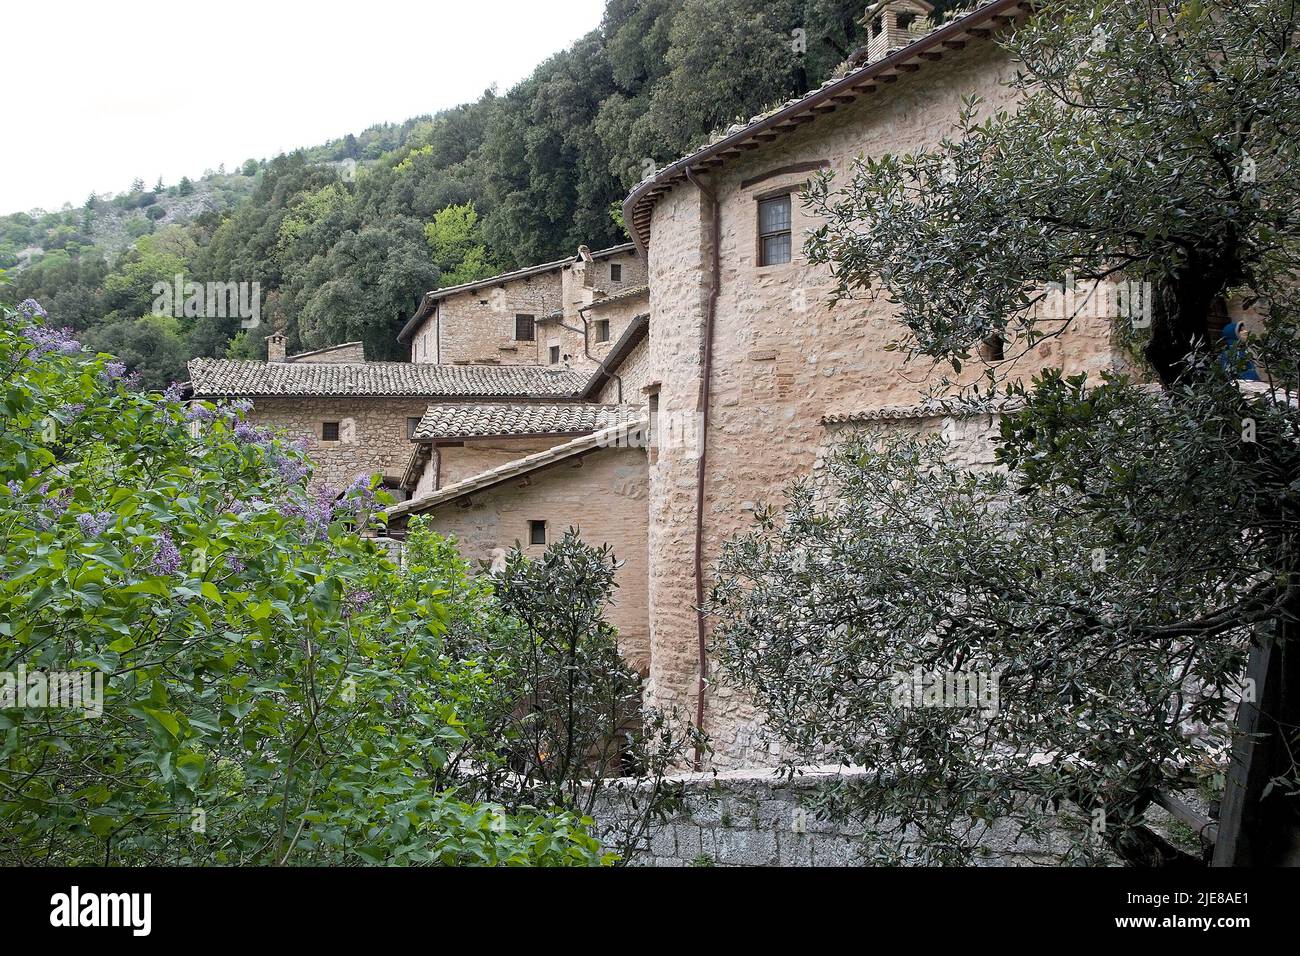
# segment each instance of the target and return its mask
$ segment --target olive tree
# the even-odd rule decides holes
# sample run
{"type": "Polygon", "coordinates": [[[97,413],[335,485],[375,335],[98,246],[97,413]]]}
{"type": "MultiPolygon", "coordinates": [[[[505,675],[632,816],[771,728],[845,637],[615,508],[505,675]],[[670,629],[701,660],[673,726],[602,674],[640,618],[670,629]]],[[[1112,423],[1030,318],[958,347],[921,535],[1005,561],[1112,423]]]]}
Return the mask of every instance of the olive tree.
{"type": "Polygon", "coordinates": [[[1074,815],[1086,830],[1066,854],[1089,856],[1093,838],[1130,861],[1188,863],[1190,857],[1149,829],[1144,813],[1159,796],[1228,773],[1218,862],[1278,860],[1296,831],[1296,726],[1300,724],[1300,656],[1294,641],[1300,563],[1295,278],[1300,259],[1300,190],[1293,172],[1300,112],[1296,6],[1281,0],[1060,0],[1044,3],[1005,42],[1018,67],[1016,108],[991,112],[972,99],[950,137],[927,151],[859,160],[843,182],[824,175],[811,185],[806,201],[824,220],[807,241],[810,258],[833,269],[840,297],[888,295],[905,330],[894,346],[914,360],[964,369],[992,336],[1007,345],[962,400],[1010,399],[1018,407],[1002,417],[997,469],[980,474],[952,465],[941,442],[861,436],[839,451],[826,490],[803,484],[725,552],[713,598],[720,654],[730,676],[750,686],[795,760],[833,756],[877,770],[872,781],[843,795],[848,805],[933,859],[969,859],[999,817],[1031,828],[1074,815]],[[1015,371],[1028,351],[1082,322],[1081,314],[1048,315],[1042,307],[1048,288],[1075,282],[1086,299],[1106,282],[1147,283],[1150,314],[1117,320],[1113,339],[1131,358],[1131,374],[1091,378],[1048,373],[1026,383],[1015,371]],[[989,674],[998,689],[996,706],[970,709],[900,706],[899,677],[919,670],[989,674]],[[1249,353],[1216,340],[1231,303],[1246,309],[1249,353]],[[1257,735],[1237,738],[1234,766],[1212,736],[1229,728],[1240,700],[1257,735]]]}

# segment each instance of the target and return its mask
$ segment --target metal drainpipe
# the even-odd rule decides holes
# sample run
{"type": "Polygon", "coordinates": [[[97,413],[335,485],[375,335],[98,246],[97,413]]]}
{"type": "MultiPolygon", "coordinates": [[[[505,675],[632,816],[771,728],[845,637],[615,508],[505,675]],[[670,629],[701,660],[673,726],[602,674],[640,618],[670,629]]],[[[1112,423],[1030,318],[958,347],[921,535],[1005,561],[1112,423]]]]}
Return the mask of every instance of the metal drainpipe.
{"type": "MultiPolygon", "coordinates": [[[[706,623],[703,608],[704,599],[703,542],[705,485],[710,405],[709,400],[715,314],[720,282],[720,208],[716,195],[696,178],[689,165],[686,169],[687,179],[708,199],[711,209],[710,284],[703,333],[703,355],[698,402],[701,414],[699,448],[696,473],[696,520],[694,550],[694,566],[699,672],[697,695],[696,727],[702,734],[705,723],[705,692],[708,669],[706,623]]],[[[702,751],[697,743],[694,759],[695,769],[702,770],[702,751]]]]}

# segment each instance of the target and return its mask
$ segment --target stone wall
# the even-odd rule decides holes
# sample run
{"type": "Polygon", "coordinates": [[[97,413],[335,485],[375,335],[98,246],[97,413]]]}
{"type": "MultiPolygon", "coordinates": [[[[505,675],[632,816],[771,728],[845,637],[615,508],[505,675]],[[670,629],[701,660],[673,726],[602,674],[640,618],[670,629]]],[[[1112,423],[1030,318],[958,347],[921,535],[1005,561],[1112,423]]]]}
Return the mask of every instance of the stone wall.
{"type": "Polygon", "coordinates": [[[326,364],[347,363],[356,364],[366,362],[363,342],[353,342],[288,356],[286,360],[293,363],[308,364],[326,364]]]}
{"type": "Polygon", "coordinates": [[[301,439],[314,466],[313,483],[338,491],[345,487],[357,476],[378,473],[388,479],[401,479],[414,448],[408,437],[408,417],[422,417],[429,403],[426,399],[374,398],[257,398],[248,418],[253,422],[284,430],[291,439],[301,439]],[[340,441],[323,441],[321,425],[325,422],[339,422],[340,441]]]}
{"type": "Polygon", "coordinates": [[[503,438],[470,439],[459,445],[440,446],[434,462],[438,469],[436,488],[443,488],[479,474],[484,471],[560,444],[568,439],[561,437],[503,438]]]}
{"type": "Polygon", "coordinates": [[[605,305],[598,300],[584,311],[585,317],[590,330],[590,340],[589,349],[596,362],[603,360],[636,316],[648,313],[648,293],[612,301],[605,305]],[[603,342],[597,341],[598,325],[602,321],[609,321],[609,338],[603,342]]]}
{"type": "MultiPolygon", "coordinates": [[[[944,371],[884,349],[905,334],[886,298],[831,301],[834,284],[826,268],[811,266],[801,252],[803,234],[817,223],[795,196],[792,211],[795,250],[791,263],[761,267],[756,262],[757,200],[774,191],[798,188],[811,174],[789,169],[792,165],[825,163],[842,178],[856,157],[925,148],[952,131],[964,97],[981,94],[985,112],[1010,104],[1011,92],[998,85],[1014,68],[994,44],[977,44],[712,170],[705,179],[720,201],[720,272],[710,390],[710,427],[703,513],[706,567],[714,563],[723,541],[750,527],[754,502],[779,500],[782,486],[810,472],[825,441],[822,417],[917,402],[944,371]]],[[[683,182],[659,199],[652,215],[649,251],[651,321],[648,378],[660,381],[659,418],[698,428],[703,316],[708,284],[711,207],[696,187],[683,182]]],[[[692,557],[698,443],[687,440],[660,447],[650,468],[652,668],[650,702],[693,709],[697,682],[697,635],[692,557]]],[[[723,691],[709,692],[704,727],[714,740],[716,766],[731,767],[764,762],[769,756],[755,732],[755,714],[743,694],[723,691]]],[[[1067,334],[1046,340],[1014,367],[1014,375],[1027,377],[1047,365],[1094,373],[1118,363],[1107,322],[1084,322],[1067,334]]],[[[967,370],[973,380],[985,370],[977,360],[967,370]]]]}
{"type": "Polygon", "coordinates": [[[540,558],[546,546],[529,544],[529,521],[545,520],[548,542],[557,541],[570,526],[579,528],[582,540],[594,545],[609,544],[623,564],[616,573],[617,590],[606,618],[619,630],[619,647],[630,666],[643,673],[648,667],[649,650],[646,597],[647,551],[645,452],[641,449],[611,448],[595,451],[578,460],[568,460],[530,475],[422,512],[436,532],[455,536],[463,555],[470,561],[489,560],[520,542],[529,557],[540,558]]]}
{"type": "Polygon", "coordinates": [[[623,361],[615,371],[619,379],[611,377],[604,385],[597,398],[598,402],[604,404],[625,404],[633,406],[645,406],[647,399],[645,388],[650,382],[650,345],[648,338],[642,340],[623,361]]]}
{"type": "Polygon", "coordinates": [[[540,325],[546,315],[562,307],[561,278],[562,266],[552,270],[503,283],[450,295],[438,301],[435,313],[426,320],[412,338],[412,361],[424,363],[519,364],[535,365],[547,363],[540,325]],[[533,341],[515,339],[517,314],[533,315],[536,329],[533,341]]]}
{"type": "Polygon", "coordinates": [[[424,322],[411,339],[411,361],[426,363],[521,364],[550,365],[550,345],[560,346],[562,362],[577,368],[595,368],[585,357],[578,308],[598,298],[646,284],[646,265],[634,249],[599,257],[589,264],[579,260],[547,271],[446,296],[438,301],[435,313],[424,322]],[[535,333],[533,341],[515,340],[516,314],[534,315],[535,333]],[[620,280],[611,279],[611,267],[617,265],[621,270],[620,280]],[[550,319],[554,312],[564,312],[563,325],[550,319]]]}
{"type": "MultiPolygon", "coordinates": [[[[717,774],[683,774],[669,779],[684,787],[683,808],[664,822],[652,825],[649,833],[650,849],[633,860],[635,866],[742,866],[835,867],[869,864],[873,859],[873,841],[860,826],[844,820],[820,819],[809,805],[820,787],[857,776],[854,771],[837,768],[807,768],[803,775],[787,779],[770,770],[723,771],[717,774]]],[[[1060,834],[1054,834],[1049,848],[1019,840],[1009,825],[994,826],[983,842],[988,853],[977,862],[985,866],[1040,865],[1052,862],[1045,850],[1061,851],[1060,834]]],[[[595,814],[598,828],[625,813],[614,801],[601,800],[595,814]]],[[[620,781],[631,787],[634,781],[620,781]]]]}

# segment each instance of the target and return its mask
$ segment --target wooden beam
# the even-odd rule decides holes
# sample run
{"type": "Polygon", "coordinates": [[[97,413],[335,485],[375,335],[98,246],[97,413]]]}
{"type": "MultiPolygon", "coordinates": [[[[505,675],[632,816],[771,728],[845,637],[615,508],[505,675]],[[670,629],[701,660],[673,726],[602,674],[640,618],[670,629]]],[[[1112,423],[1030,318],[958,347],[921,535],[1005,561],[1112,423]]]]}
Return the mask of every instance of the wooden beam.
{"type": "Polygon", "coordinates": [[[1173,817],[1193,830],[1208,844],[1215,844],[1218,838],[1218,824],[1175,795],[1158,790],[1155,795],[1155,802],[1169,812],[1173,817]]]}

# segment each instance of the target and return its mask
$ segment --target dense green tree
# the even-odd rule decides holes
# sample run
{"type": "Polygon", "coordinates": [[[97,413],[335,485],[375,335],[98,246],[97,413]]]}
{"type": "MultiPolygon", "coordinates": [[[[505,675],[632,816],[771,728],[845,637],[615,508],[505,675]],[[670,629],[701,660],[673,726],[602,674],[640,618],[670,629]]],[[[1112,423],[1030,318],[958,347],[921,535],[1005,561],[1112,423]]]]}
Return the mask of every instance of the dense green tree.
{"type": "Polygon", "coordinates": [[[140,387],[161,391],[171,384],[188,379],[186,364],[190,356],[188,342],[180,319],[170,316],[147,315],[136,319],[121,319],[96,325],[84,333],[84,344],[90,349],[115,356],[123,362],[130,373],[138,373],[140,387]]]}
{"type": "Polygon", "coordinates": [[[843,296],[889,294],[906,332],[896,345],[915,360],[963,366],[991,335],[1006,341],[1006,353],[979,388],[1024,404],[1003,421],[996,473],[973,473],[944,459],[943,443],[853,441],[841,453],[824,498],[805,487],[727,551],[716,595],[722,656],[801,757],[830,757],[890,771],[849,797],[856,813],[921,830],[933,852],[973,853],[993,817],[1010,816],[1034,827],[1059,808],[1124,858],[1141,863],[1186,863],[1188,857],[1147,828],[1144,814],[1161,792],[1227,786],[1219,821],[1218,863],[1295,861],[1300,668],[1295,621],[1300,620],[1298,346],[1294,279],[1300,268],[1300,188],[1294,175],[1300,114],[1299,10],[1289,1],[1061,0],[1045,4],[1008,43],[1021,68],[1018,109],[989,114],[974,103],[947,140],[931,150],[861,160],[843,181],[816,180],[807,201],[826,223],[810,237],[810,260],[833,267],[843,296]],[[1113,341],[1131,352],[1136,378],[1045,375],[1031,384],[1007,382],[1021,354],[1091,316],[1087,301],[1115,282],[1148,283],[1151,308],[1121,311],[1113,341]],[[999,704],[980,711],[900,706],[890,693],[895,671],[996,674],[999,704]],[[1249,349],[1227,350],[1218,335],[1231,299],[1248,306],[1249,349]],[[1079,313],[1052,316],[1039,308],[1048,287],[1075,279],[1079,313]],[[1231,773],[1223,739],[1239,703],[1260,718],[1250,737],[1238,736],[1231,773]],[[1263,376],[1272,388],[1241,384],[1241,376],[1263,376]]]}
{"type": "Polygon", "coordinates": [[[473,203],[446,207],[435,214],[432,222],[426,225],[425,232],[434,264],[440,271],[439,286],[444,287],[489,277],[501,271],[488,260],[487,251],[479,236],[478,217],[473,203]]]}

